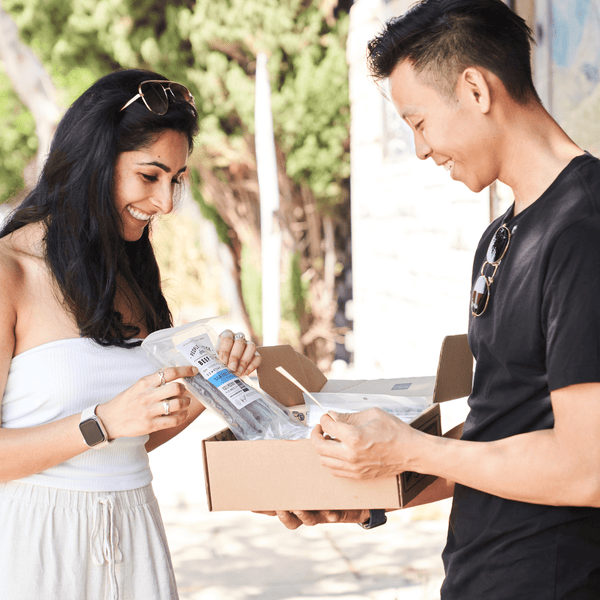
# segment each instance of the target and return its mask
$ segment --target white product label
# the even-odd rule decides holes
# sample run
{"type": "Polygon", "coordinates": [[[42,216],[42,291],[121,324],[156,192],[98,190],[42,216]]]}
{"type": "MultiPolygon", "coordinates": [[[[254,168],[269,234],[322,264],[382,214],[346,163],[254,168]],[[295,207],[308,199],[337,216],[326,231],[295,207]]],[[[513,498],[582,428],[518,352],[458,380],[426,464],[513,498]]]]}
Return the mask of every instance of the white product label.
{"type": "Polygon", "coordinates": [[[238,410],[243,408],[252,402],[261,398],[260,394],[248,385],[227,368],[218,359],[208,336],[204,334],[194,339],[190,339],[176,346],[178,350],[190,363],[198,368],[201,375],[208,381],[219,389],[238,410]]]}

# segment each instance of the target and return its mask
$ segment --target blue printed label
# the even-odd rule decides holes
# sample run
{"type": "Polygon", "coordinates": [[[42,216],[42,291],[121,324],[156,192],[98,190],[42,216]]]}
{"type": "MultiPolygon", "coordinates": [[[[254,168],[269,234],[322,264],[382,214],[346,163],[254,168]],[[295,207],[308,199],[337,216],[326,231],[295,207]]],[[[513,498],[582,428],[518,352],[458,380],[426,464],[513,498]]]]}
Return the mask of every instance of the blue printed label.
{"type": "Polygon", "coordinates": [[[205,340],[200,338],[194,338],[181,343],[176,346],[180,353],[193,365],[197,366],[202,377],[214,386],[230,400],[237,409],[241,409],[261,397],[258,391],[249,386],[220,362],[211,346],[205,345],[205,340]]]}
{"type": "Polygon", "coordinates": [[[207,379],[209,382],[218,387],[231,380],[237,378],[232,372],[227,369],[222,369],[207,379]]]}

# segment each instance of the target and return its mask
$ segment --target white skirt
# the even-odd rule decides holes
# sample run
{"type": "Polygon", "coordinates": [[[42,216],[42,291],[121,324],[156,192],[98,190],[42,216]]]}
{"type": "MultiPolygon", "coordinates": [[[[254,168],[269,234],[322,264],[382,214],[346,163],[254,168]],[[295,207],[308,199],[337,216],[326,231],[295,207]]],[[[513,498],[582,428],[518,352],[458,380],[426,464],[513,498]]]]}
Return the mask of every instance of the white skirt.
{"type": "Polygon", "coordinates": [[[15,482],[0,483],[0,598],[15,600],[174,600],[178,598],[175,579],[164,528],[157,501],[150,485],[134,490],[108,493],[69,491],[15,482]]]}

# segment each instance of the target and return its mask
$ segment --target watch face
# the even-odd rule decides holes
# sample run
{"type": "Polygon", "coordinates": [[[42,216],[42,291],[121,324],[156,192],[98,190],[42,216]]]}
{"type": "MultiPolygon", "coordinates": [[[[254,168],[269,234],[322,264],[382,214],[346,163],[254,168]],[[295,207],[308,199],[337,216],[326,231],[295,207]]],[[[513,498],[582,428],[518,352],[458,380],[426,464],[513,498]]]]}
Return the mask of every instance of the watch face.
{"type": "Polygon", "coordinates": [[[79,426],[83,436],[88,446],[94,446],[104,441],[105,441],[105,437],[97,422],[92,419],[81,422],[79,426]]]}

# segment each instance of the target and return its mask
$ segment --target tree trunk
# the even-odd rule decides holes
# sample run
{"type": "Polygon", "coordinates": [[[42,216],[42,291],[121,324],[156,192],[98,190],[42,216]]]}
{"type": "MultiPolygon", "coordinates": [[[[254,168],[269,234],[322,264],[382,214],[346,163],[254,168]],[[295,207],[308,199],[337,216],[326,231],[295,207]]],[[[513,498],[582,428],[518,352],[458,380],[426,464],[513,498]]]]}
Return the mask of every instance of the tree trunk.
{"type": "Polygon", "coordinates": [[[49,76],[41,63],[29,47],[20,40],[17,27],[11,16],[0,7],[0,59],[4,62],[6,70],[16,92],[21,100],[34,116],[38,141],[38,149],[35,165],[25,173],[25,180],[26,186],[30,186],[36,181],[46,159],[54,131],[62,113],[56,101],[56,95],[55,88],[49,76]]]}

